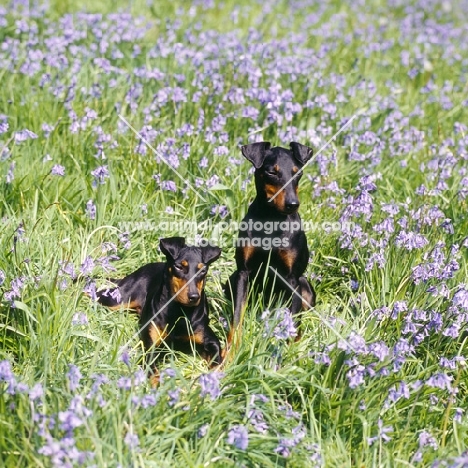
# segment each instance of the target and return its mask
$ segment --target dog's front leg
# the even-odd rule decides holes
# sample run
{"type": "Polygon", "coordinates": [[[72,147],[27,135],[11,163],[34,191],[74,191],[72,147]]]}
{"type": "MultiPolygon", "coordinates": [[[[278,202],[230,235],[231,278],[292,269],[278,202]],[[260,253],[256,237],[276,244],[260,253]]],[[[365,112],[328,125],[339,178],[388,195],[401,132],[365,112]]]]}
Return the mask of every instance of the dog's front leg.
{"type": "Polygon", "coordinates": [[[314,289],[305,277],[302,276],[298,279],[301,285],[302,305],[302,310],[307,310],[315,307],[316,299],[316,295],[314,289]]]}
{"type": "Polygon", "coordinates": [[[203,345],[204,349],[204,357],[207,361],[211,367],[216,367],[222,363],[222,352],[220,343],[218,339],[214,333],[208,326],[204,335],[204,341],[203,345]]]}
{"type": "Polygon", "coordinates": [[[235,329],[241,322],[242,313],[246,303],[248,293],[249,281],[249,275],[247,271],[242,270],[237,272],[237,281],[234,287],[234,308],[233,325],[235,329]]]}
{"type": "MultiPolygon", "coordinates": [[[[159,384],[160,376],[157,363],[161,360],[161,351],[159,348],[168,335],[166,329],[159,326],[154,322],[152,321],[145,325],[141,331],[140,336],[145,347],[146,357],[146,362],[148,370],[148,376],[151,384],[154,388],[159,384]]],[[[144,321],[144,317],[140,317],[140,323],[144,321]]]]}
{"type": "Polygon", "coordinates": [[[298,281],[296,277],[292,275],[288,275],[286,279],[290,288],[292,292],[291,311],[295,324],[297,330],[297,334],[296,341],[300,338],[300,312],[302,308],[303,299],[302,296],[302,285],[300,281],[298,281]]]}
{"type": "Polygon", "coordinates": [[[158,367],[158,363],[161,359],[160,353],[154,352],[148,352],[145,357],[148,370],[148,376],[150,383],[150,385],[154,388],[158,386],[160,381],[160,373],[158,367]]]}
{"type": "Polygon", "coordinates": [[[231,277],[229,281],[228,287],[231,288],[233,305],[234,310],[233,313],[233,319],[227,342],[228,348],[232,342],[235,333],[241,321],[243,310],[245,306],[248,294],[249,280],[249,275],[247,271],[243,270],[237,270],[231,277]]]}

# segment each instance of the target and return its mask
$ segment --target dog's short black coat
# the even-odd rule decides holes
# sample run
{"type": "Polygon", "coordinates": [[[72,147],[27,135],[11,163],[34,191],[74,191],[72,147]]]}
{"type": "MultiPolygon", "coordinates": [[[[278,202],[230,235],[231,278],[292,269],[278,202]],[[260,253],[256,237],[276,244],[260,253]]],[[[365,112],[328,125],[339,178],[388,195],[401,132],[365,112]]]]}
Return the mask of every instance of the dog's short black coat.
{"type": "Polygon", "coordinates": [[[168,346],[176,350],[188,352],[193,346],[212,365],[221,364],[221,348],[219,340],[209,325],[208,305],[204,289],[209,265],[219,258],[221,251],[220,247],[209,246],[203,247],[185,246],[185,238],[179,237],[160,239],[160,248],[166,257],[166,263],[152,263],[145,265],[123,279],[113,280],[118,287],[97,292],[99,304],[115,309],[123,306],[136,310],[140,317],[140,336],[146,351],[146,359],[150,369],[151,384],[156,385],[160,379],[156,362],[160,359],[163,346],[168,346]]]}
{"type": "Polygon", "coordinates": [[[233,301],[234,311],[233,321],[229,341],[240,322],[242,313],[247,297],[249,287],[254,283],[258,291],[268,295],[272,292],[276,294],[284,293],[291,301],[290,307],[297,327],[299,323],[298,313],[301,309],[307,309],[315,305],[315,293],[311,285],[303,275],[309,261],[309,251],[305,234],[300,225],[298,187],[303,167],[312,155],[312,149],[293,141],[290,145],[290,150],[280,147],[272,147],[267,141],[246,145],[241,148],[242,154],[255,166],[255,182],[257,194],[240,226],[235,252],[236,270],[229,279],[225,287],[226,295],[233,301]],[[265,273],[269,277],[267,289],[263,289],[265,273]],[[274,268],[274,273],[268,266],[274,268]]]}

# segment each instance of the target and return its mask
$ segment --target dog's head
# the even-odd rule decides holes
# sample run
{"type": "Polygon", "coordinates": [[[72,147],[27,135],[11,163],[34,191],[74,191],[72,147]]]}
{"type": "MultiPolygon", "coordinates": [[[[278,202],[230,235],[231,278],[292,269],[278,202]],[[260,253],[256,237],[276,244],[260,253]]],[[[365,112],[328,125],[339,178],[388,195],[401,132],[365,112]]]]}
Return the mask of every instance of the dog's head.
{"type": "Polygon", "coordinates": [[[214,246],[206,246],[202,247],[186,246],[184,237],[173,237],[160,240],[160,248],[167,260],[169,277],[169,286],[171,294],[177,302],[185,306],[194,307],[199,305],[205,284],[209,265],[219,258],[221,254],[221,248],[214,246]]]}
{"type": "Polygon", "coordinates": [[[266,142],[260,142],[247,145],[241,147],[242,154],[252,163],[256,170],[255,175],[257,192],[257,196],[265,200],[278,212],[285,215],[291,214],[297,212],[300,204],[298,196],[298,188],[303,166],[309,161],[313,153],[312,149],[296,142],[290,142],[290,150],[280,147],[271,147],[270,143],[266,142]]]}

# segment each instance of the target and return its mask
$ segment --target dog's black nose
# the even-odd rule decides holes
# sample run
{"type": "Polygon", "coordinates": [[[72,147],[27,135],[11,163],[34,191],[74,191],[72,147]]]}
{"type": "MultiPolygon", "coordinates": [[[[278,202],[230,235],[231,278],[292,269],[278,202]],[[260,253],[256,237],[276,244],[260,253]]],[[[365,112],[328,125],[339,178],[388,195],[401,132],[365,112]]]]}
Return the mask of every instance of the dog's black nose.
{"type": "Polygon", "coordinates": [[[285,209],[286,211],[291,213],[297,211],[299,207],[300,203],[299,201],[295,201],[293,202],[289,202],[285,204],[285,209]]]}
{"type": "Polygon", "coordinates": [[[200,298],[200,294],[197,292],[193,292],[188,294],[188,298],[190,302],[197,302],[200,298]]]}

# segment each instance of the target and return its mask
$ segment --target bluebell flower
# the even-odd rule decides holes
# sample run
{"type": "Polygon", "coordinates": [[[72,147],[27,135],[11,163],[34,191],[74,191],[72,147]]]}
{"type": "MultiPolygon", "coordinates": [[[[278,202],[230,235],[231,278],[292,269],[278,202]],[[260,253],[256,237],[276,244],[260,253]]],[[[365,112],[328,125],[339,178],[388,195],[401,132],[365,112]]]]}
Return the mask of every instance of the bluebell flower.
{"type": "Polygon", "coordinates": [[[76,365],[72,364],[69,364],[69,370],[67,374],[67,377],[70,390],[73,392],[79,387],[79,383],[82,377],[82,375],[79,369],[76,365]]]}
{"type": "Polygon", "coordinates": [[[35,133],[27,129],[17,132],[15,132],[14,137],[15,143],[20,143],[25,141],[29,139],[37,139],[38,137],[35,133]]]}
{"type": "Polygon", "coordinates": [[[88,201],[86,204],[86,211],[85,209],[86,214],[89,219],[94,220],[96,217],[96,206],[92,200],[88,200],[88,201]]]}
{"type": "Polygon", "coordinates": [[[162,181],[161,184],[161,189],[164,190],[173,192],[177,192],[177,187],[174,181],[168,180],[170,181],[162,181]]]}
{"type": "Polygon", "coordinates": [[[81,266],[80,269],[82,275],[86,276],[92,273],[92,272],[95,267],[95,263],[91,256],[87,256],[81,266]]]}
{"type": "Polygon", "coordinates": [[[261,410],[260,410],[256,408],[251,408],[248,413],[247,415],[249,423],[253,426],[256,431],[263,434],[267,433],[269,427],[264,418],[264,415],[261,410]]]}
{"type": "Polygon", "coordinates": [[[204,424],[199,428],[197,433],[199,438],[200,438],[204,437],[207,433],[210,426],[206,423],[207,424],[204,424]]]}
{"type": "Polygon", "coordinates": [[[378,441],[387,442],[391,440],[391,437],[387,434],[394,431],[392,426],[385,426],[384,428],[383,422],[380,418],[378,421],[378,431],[376,436],[370,437],[367,440],[369,445],[371,445],[375,442],[378,441]]]}
{"type": "Polygon", "coordinates": [[[73,315],[71,323],[75,326],[80,325],[88,325],[88,318],[85,312],[77,312],[73,315]]]}
{"type": "Polygon", "coordinates": [[[224,377],[224,373],[214,371],[207,374],[202,374],[199,379],[200,384],[201,388],[201,397],[209,396],[211,400],[215,400],[217,398],[221,395],[220,384],[220,380],[224,377]]]}
{"type": "Polygon", "coordinates": [[[176,388],[172,390],[168,390],[167,395],[168,393],[169,399],[169,403],[168,401],[169,406],[173,407],[174,406],[179,402],[180,398],[181,389],[180,388],[176,388]]]}
{"type": "Polygon", "coordinates": [[[66,175],[65,174],[65,167],[61,165],[57,164],[53,166],[51,170],[51,175],[62,176],[66,175]]]}
{"type": "Polygon", "coordinates": [[[102,185],[103,184],[105,183],[105,179],[110,177],[109,171],[108,170],[107,165],[102,165],[104,166],[100,166],[91,172],[91,174],[94,178],[93,185],[95,188],[98,183],[102,185]]]}
{"type": "Polygon", "coordinates": [[[124,438],[125,443],[129,448],[133,450],[139,447],[140,443],[139,437],[135,434],[130,431],[129,431],[124,438]]]}
{"type": "Polygon", "coordinates": [[[243,425],[239,424],[232,427],[229,432],[227,439],[227,443],[234,446],[239,449],[244,451],[248,448],[249,440],[247,428],[243,425]]]}
{"type": "Polygon", "coordinates": [[[452,387],[451,383],[453,379],[453,377],[441,372],[440,372],[436,374],[427,379],[426,384],[428,386],[438,388],[443,390],[445,389],[451,392],[452,388],[452,387]]]}

